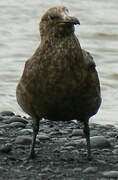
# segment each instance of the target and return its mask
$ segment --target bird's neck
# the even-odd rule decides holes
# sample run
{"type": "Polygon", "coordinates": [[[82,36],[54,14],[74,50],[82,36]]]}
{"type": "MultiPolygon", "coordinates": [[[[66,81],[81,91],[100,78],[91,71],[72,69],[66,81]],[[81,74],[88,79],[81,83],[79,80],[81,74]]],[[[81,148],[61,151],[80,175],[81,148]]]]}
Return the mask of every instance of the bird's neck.
{"type": "Polygon", "coordinates": [[[67,50],[63,52],[68,56],[70,53],[70,57],[74,50],[75,58],[76,60],[76,58],[80,60],[78,62],[80,66],[82,62],[83,65],[83,55],[81,47],[78,39],[74,33],[70,33],[69,35],[61,36],[60,34],[56,36],[53,35],[53,36],[48,34],[48,36],[43,38],[43,40],[41,40],[41,44],[43,48],[46,47],[44,48],[48,47],[50,50],[54,50],[52,49],[54,48],[58,49],[58,53],[60,53],[64,50],[62,49],[66,49],[67,50]]]}
{"type": "Polygon", "coordinates": [[[46,31],[40,31],[41,35],[41,40],[46,39],[53,39],[51,40],[56,39],[61,39],[74,35],[74,29],[75,31],[74,26],[69,27],[71,28],[65,27],[66,28],[59,26],[61,27],[57,26],[59,27],[56,27],[49,29],[45,32],[46,31]]]}

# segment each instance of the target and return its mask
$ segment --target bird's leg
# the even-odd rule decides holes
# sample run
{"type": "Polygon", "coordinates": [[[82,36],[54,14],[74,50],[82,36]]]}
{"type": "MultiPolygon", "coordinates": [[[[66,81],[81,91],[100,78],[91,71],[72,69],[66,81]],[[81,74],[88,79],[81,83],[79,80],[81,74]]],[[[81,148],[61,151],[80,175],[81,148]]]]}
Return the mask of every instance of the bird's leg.
{"type": "Polygon", "coordinates": [[[30,153],[28,159],[33,159],[35,156],[35,151],[34,150],[36,141],[36,137],[38,133],[39,129],[40,120],[39,119],[37,120],[38,119],[33,119],[33,135],[31,148],[30,153]]]}
{"type": "Polygon", "coordinates": [[[91,151],[90,138],[90,133],[89,124],[89,120],[88,119],[84,121],[84,129],[83,129],[85,136],[87,145],[88,155],[88,160],[89,160],[93,159],[91,157],[91,151]]]}

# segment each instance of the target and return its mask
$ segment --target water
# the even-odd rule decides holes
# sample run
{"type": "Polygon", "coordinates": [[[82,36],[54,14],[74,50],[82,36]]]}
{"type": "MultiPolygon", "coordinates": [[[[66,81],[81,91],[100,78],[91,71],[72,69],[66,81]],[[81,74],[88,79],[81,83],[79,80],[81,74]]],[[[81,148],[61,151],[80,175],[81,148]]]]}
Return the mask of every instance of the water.
{"type": "Polygon", "coordinates": [[[118,65],[117,59],[118,35],[118,25],[117,21],[118,13],[118,0],[84,0],[80,1],[72,0],[50,0],[46,1],[38,0],[33,1],[25,0],[18,0],[20,1],[12,0],[1,0],[0,3],[0,102],[0,111],[7,110],[11,110],[19,114],[24,114],[20,108],[17,104],[16,100],[15,93],[16,86],[21,75],[23,70],[25,61],[31,56],[37,47],[40,41],[39,30],[39,22],[42,15],[47,9],[53,6],[60,5],[67,6],[70,11],[72,15],[78,17],[81,23],[81,26],[76,26],[76,34],[80,41],[82,47],[92,53],[92,54],[97,65],[97,69],[99,74],[101,84],[102,94],[103,102],[102,100],[102,105],[97,115],[92,118],[94,122],[105,124],[113,124],[118,126],[118,92],[118,73],[117,69],[118,65]]]}

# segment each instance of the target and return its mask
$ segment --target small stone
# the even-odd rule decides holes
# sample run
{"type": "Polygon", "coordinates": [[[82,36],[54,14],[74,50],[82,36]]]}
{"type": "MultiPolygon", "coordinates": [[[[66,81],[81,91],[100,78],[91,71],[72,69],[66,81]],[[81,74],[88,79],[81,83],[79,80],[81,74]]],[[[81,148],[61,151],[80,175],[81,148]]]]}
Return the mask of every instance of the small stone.
{"type": "Polygon", "coordinates": [[[97,163],[99,163],[101,165],[105,165],[106,164],[105,160],[101,160],[97,159],[97,163]]]}
{"type": "Polygon", "coordinates": [[[58,138],[58,142],[61,143],[65,143],[67,140],[67,138],[58,138]]]}
{"type": "Polygon", "coordinates": [[[44,173],[53,172],[51,171],[53,170],[48,167],[44,167],[46,168],[42,168],[41,172],[43,173],[46,172],[44,173]]]}
{"type": "Polygon", "coordinates": [[[51,138],[52,141],[58,143],[63,143],[64,141],[64,144],[67,140],[67,138],[51,138]]]}
{"type": "Polygon", "coordinates": [[[79,172],[83,169],[81,168],[77,168],[79,167],[75,168],[74,167],[73,172],[79,172]]]}
{"type": "Polygon", "coordinates": [[[73,150],[72,149],[71,154],[73,158],[74,160],[75,158],[75,160],[79,158],[80,154],[78,150],[73,150]]]}
{"type": "Polygon", "coordinates": [[[50,132],[50,136],[61,135],[62,135],[61,132],[57,132],[53,131],[54,132],[50,132]]]}
{"type": "Polygon", "coordinates": [[[118,171],[105,171],[107,172],[103,172],[102,174],[104,177],[111,178],[118,178],[118,171]]]}
{"type": "Polygon", "coordinates": [[[61,149],[61,159],[65,161],[71,161],[78,160],[76,161],[80,160],[80,154],[78,150],[74,150],[70,151],[64,150],[62,151],[61,149]]]}
{"type": "Polygon", "coordinates": [[[76,124],[78,124],[78,122],[75,118],[74,120],[72,120],[70,121],[76,124]]]}
{"type": "Polygon", "coordinates": [[[15,123],[8,124],[4,124],[0,126],[0,128],[19,128],[20,127],[25,128],[25,124],[20,122],[13,122],[15,123]]]}
{"type": "Polygon", "coordinates": [[[93,136],[95,137],[91,137],[91,146],[94,147],[102,147],[100,148],[104,147],[103,148],[107,147],[111,147],[111,145],[108,139],[107,139],[103,136],[93,136]]]}
{"type": "MultiPolygon", "coordinates": [[[[90,138],[91,143],[91,147],[95,148],[99,147],[100,148],[111,147],[111,145],[108,139],[107,139],[103,136],[94,136],[90,138]]],[[[86,140],[84,139],[83,139],[76,141],[75,144],[81,146],[81,147],[86,146],[86,140]]]]}
{"type": "Polygon", "coordinates": [[[80,145],[81,147],[81,141],[79,140],[73,140],[71,141],[70,139],[70,142],[65,144],[65,146],[79,146],[80,145]]]}
{"type": "Polygon", "coordinates": [[[98,124],[94,123],[90,123],[89,126],[92,131],[93,128],[93,130],[98,127],[98,124]]]}
{"type": "Polygon", "coordinates": [[[115,149],[111,152],[114,154],[118,154],[118,149],[115,149]]]}
{"type": "Polygon", "coordinates": [[[103,152],[107,153],[111,153],[111,149],[105,148],[103,148],[103,152]]]}
{"type": "Polygon", "coordinates": [[[42,180],[43,179],[47,178],[46,177],[46,174],[44,173],[38,173],[38,176],[37,177],[42,180]]]}
{"type": "Polygon", "coordinates": [[[5,118],[4,117],[0,115],[0,121],[4,120],[5,118]]]}
{"type": "Polygon", "coordinates": [[[7,172],[7,169],[0,166],[0,174],[4,172],[7,172]]]}
{"type": "Polygon", "coordinates": [[[98,168],[96,167],[90,167],[86,168],[84,171],[83,169],[83,173],[93,173],[97,172],[98,168]]]}
{"type": "Polygon", "coordinates": [[[114,137],[118,135],[118,133],[116,132],[107,132],[107,135],[110,137],[114,137]]]}
{"type": "Polygon", "coordinates": [[[21,122],[16,122],[9,124],[9,127],[18,128],[20,127],[25,128],[25,124],[21,122]]]}
{"type": "Polygon", "coordinates": [[[29,166],[25,168],[28,170],[34,169],[33,168],[33,167],[34,166],[30,165],[29,166]]]}
{"type": "Polygon", "coordinates": [[[20,117],[15,116],[11,118],[10,119],[5,121],[5,123],[9,123],[7,124],[15,122],[20,122],[26,124],[29,122],[25,119],[20,117]]]}
{"type": "Polygon", "coordinates": [[[21,173],[21,171],[23,170],[14,168],[13,171],[13,172],[17,174],[21,173]]]}
{"type": "Polygon", "coordinates": [[[5,141],[4,137],[0,137],[0,143],[3,143],[5,141]]]}
{"type": "Polygon", "coordinates": [[[10,152],[12,148],[11,149],[12,145],[9,143],[5,145],[4,144],[1,148],[0,146],[0,152],[5,153],[9,153],[10,152]]]}
{"type": "Polygon", "coordinates": [[[118,149],[118,145],[115,145],[114,148],[118,149]]]}
{"type": "Polygon", "coordinates": [[[67,130],[61,130],[59,131],[63,134],[61,135],[65,135],[69,133],[68,132],[67,130]]]}
{"type": "Polygon", "coordinates": [[[90,133],[91,137],[96,136],[98,135],[98,131],[96,130],[91,130],[90,133]]]}
{"type": "Polygon", "coordinates": [[[112,137],[107,140],[112,144],[116,141],[116,139],[112,137]]]}
{"type": "Polygon", "coordinates": [[[40,140],[47,140],[51,138],[46,134],[42,133],[41,135],[41,133],[37,136],[39,139],[40,140]]]}
{"type": "Polygon", "coordinates": [[[73,146],[69,146],[65,147],[62,146],[61,150],[66,150],[70,151],[73,150],[74,147],[73,146]]]}
{"type": "Polygon", "coordinates": [[[72,132],[72,136],[83,136],[84,134],[82,129],[74,129],[72,132]]]}
{"type": "Polygon", "coordinates": [[[108,124],[104,127],[107,129],[114,129],[114,125],[110,124],[108,124]]]}
{"type": "Polygon", "coordinates": [[[7,124],[8,125],[4,124],[2,125],[0,125],[0,128],[8,128],[11,127],[7,124]]]}
{"type": "Polygon", "coordinates": [[[2,135],[3,137],[4,133],[1,129],[0,134],[1,137],[2,135]]]}
{"type": "Polygon", "coordinates": [[[22,134],[32,134],[33,132],[33,130],[31,129],[21,129],[20,132],[22,134]]]}
{"type": "Polygon", "coordinates": [[[2,111],[4,112],[0,112],[0,116],[14,116],[15,114],[11,111],[2,111]]]}
{"type": "Polygon", "coordinates": [[[26,136],[18,136],[15,141],[16,144],[28,145],[31,144],[32,140],[32,137],[26,136]]]}

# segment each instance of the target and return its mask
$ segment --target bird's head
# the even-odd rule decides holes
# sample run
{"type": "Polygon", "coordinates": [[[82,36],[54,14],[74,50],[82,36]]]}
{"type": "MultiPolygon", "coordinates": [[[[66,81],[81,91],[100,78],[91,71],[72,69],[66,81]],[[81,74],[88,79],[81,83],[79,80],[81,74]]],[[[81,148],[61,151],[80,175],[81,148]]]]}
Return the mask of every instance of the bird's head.
{"type": "Polygon", "coordinates": [[[74,25],[79,24],[80,24],[79,20],[75,17],[70,16],[69,13],[68,9],[66,7],[60,6],[59,7],[55,7],[51,8],[45,13],[41,19],[40,26],[40,30],[41,38],[50,34],[53,36],[53,35],[59,37],[57,36],[65,35],[69,35],[69,34],[74,32],[74,25]]]}

